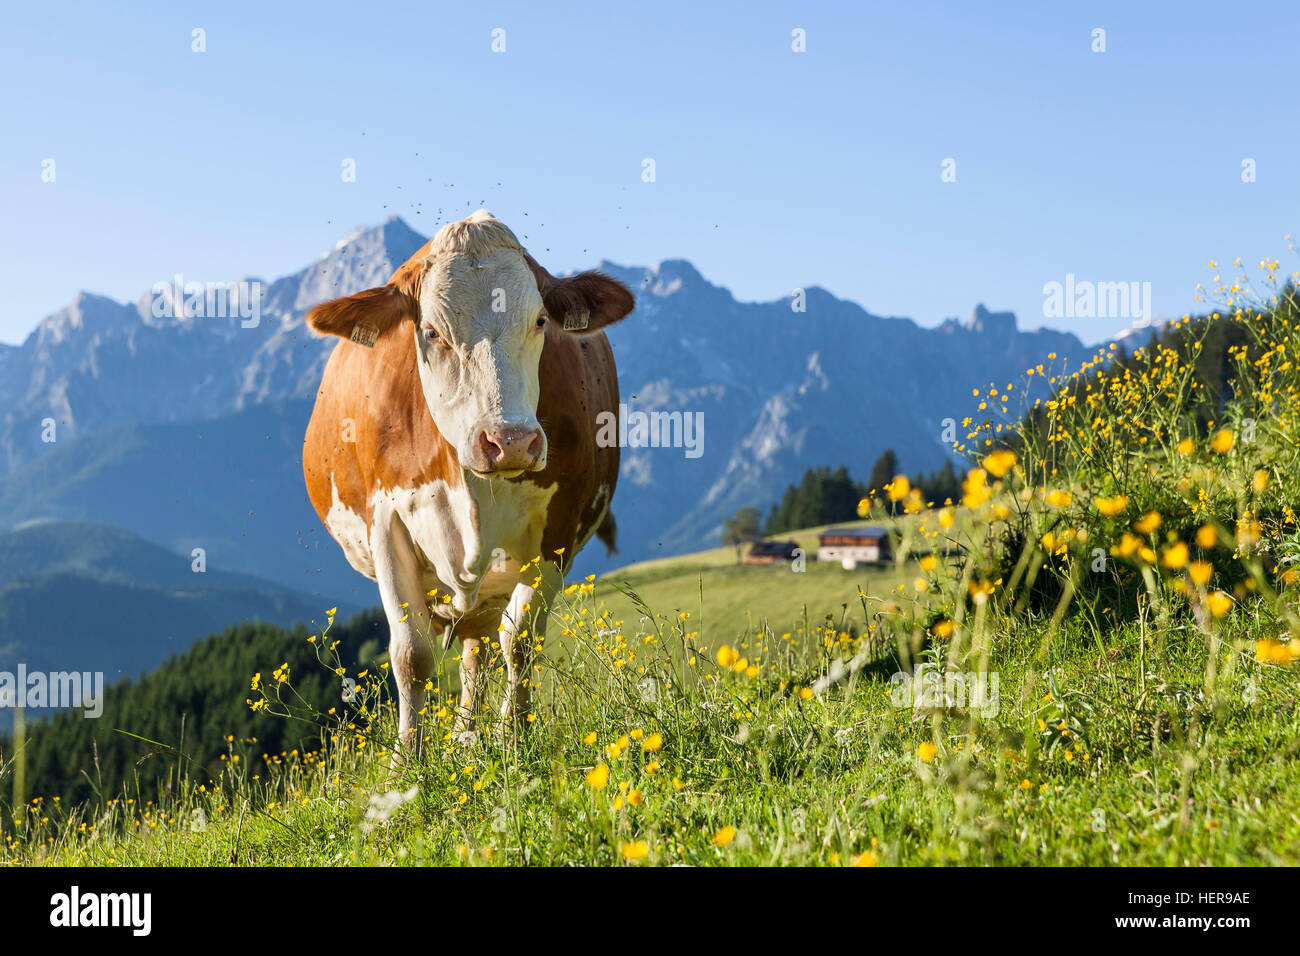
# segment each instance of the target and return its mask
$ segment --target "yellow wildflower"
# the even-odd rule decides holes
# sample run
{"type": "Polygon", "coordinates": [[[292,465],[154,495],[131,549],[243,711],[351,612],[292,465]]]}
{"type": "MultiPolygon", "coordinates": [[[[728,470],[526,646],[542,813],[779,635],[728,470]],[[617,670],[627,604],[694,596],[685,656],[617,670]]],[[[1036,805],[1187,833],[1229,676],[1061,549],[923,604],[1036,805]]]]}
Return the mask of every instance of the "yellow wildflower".
{"type": "Polygon", "coordinates": [[[719,847],[724,847],[731,843],[737,835],[736,827],[728,825],[723,827],[716,832],[711,840],[712,845],[719,847]]]}
{"type": "Polygon", "coordinates": [[[1225,454],[1233,448],[1235,443],[1235,437],[1232,431],[1228,429],[1224,429],[1217,432],[1213,437],[1211,441],[1211,447],[1213,451],[1219,454],[1225,454]]]}
{"type": "Polygon", "coordinates": [[[1162,520],[1161,515],[1157,512],[1153,511],[1146,514],[1134,524],[1133,528],[1141,534],[1148,534],[1153,532],[1160,527],[1162,520]]]}

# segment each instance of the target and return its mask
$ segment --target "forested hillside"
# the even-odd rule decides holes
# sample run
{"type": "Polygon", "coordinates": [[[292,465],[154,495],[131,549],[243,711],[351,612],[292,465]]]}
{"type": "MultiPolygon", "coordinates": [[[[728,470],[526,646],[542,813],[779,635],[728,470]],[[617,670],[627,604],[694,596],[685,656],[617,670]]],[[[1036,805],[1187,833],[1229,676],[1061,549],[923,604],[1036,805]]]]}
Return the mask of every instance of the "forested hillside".
{"type": "MultiPolygon", "coordinates": [[[[244,623],[207,638],[139,680],[124,680],[107,689],[102,717],[89,720],[76,710],[27,726],[27,794],[70,803],[126,796],[142,802],[158,799],[160,789],[177,785],[184,776],[198,785],[218,775],[229,737],[257,740],[256,752],[277,755],[282,751],[321,744],[320,727],[252,711],[248,703],[252,675],[262,673],[269,682],[275,669],[287,663],[297,692],[323,714],[334,708],[345,713],[340,680],[316,659],[320,641],[308,643],[312,633],[302,626],[290,630],[267,624],[244,623]]],[[[369,659],[387,649],[387,626],[381,614],[373,609],[331,628],[327,637],[350,669],[362,659],[369,659]]],[[[14,741],[0,737],[0,767],[14,757],[14,741]]],[[[9,793],[2,793],[0,802],[8,803],[9,793]]]]}

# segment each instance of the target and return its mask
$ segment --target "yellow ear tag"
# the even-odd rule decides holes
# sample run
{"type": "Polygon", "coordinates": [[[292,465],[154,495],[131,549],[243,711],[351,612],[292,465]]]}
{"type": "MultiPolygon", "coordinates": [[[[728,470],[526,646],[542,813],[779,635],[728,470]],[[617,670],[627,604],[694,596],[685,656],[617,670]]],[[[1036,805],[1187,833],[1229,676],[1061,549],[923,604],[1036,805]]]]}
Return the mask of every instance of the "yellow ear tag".
{"type": "Polygon", "coordinates": [[[368,324],[359,322],[354,325],[350,336],[350,340],[367,348],[373,348],[378,336],[378,329],[368,324]]]}

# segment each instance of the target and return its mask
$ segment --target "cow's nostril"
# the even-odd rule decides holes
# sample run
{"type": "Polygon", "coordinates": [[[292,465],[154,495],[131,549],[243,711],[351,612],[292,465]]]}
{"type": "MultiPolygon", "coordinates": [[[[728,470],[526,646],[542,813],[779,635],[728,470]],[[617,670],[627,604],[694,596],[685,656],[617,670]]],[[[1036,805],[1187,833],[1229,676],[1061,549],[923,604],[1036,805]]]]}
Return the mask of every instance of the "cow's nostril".
{"type": "Polygon", "coordinates": [[[544,434],[539,428],[516,425],[502,425],[488,428],[480,432],[478,443],[483,465],[490,471],[510,472],[531,469],[538,465],[544,455],[546,444],[544,434]]]}
{"type": "Polygon", "coordinates": [[[480,434],[479,441],[480,447],[485,457],[489,463],[495,463],[504,457],[505,451],[501,444],[492,436],[485,431],[480,434]]]}

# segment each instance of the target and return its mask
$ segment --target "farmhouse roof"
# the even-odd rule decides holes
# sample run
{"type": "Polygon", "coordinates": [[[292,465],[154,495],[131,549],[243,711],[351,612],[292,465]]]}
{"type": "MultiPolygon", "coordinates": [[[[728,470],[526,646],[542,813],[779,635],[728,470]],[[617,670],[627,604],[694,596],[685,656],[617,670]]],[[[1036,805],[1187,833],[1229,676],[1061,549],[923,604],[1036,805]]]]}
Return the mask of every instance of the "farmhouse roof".
{"type": "Polygon", "coordinates": [[[865,526],[863,527],[839,527],[826,529],[819,534],[819,540],[828,537],[849,537],[867,539],[883,539],[889,534],[885,528],[878,526],[865,526]]]}
{"type": "Polygon", "coordinates": [[[798,545],[796,541],[766,540],[761,540],[753,543],[749,554],[754,555],[778,554],[787,555],[797,549],[798,545]]]}

